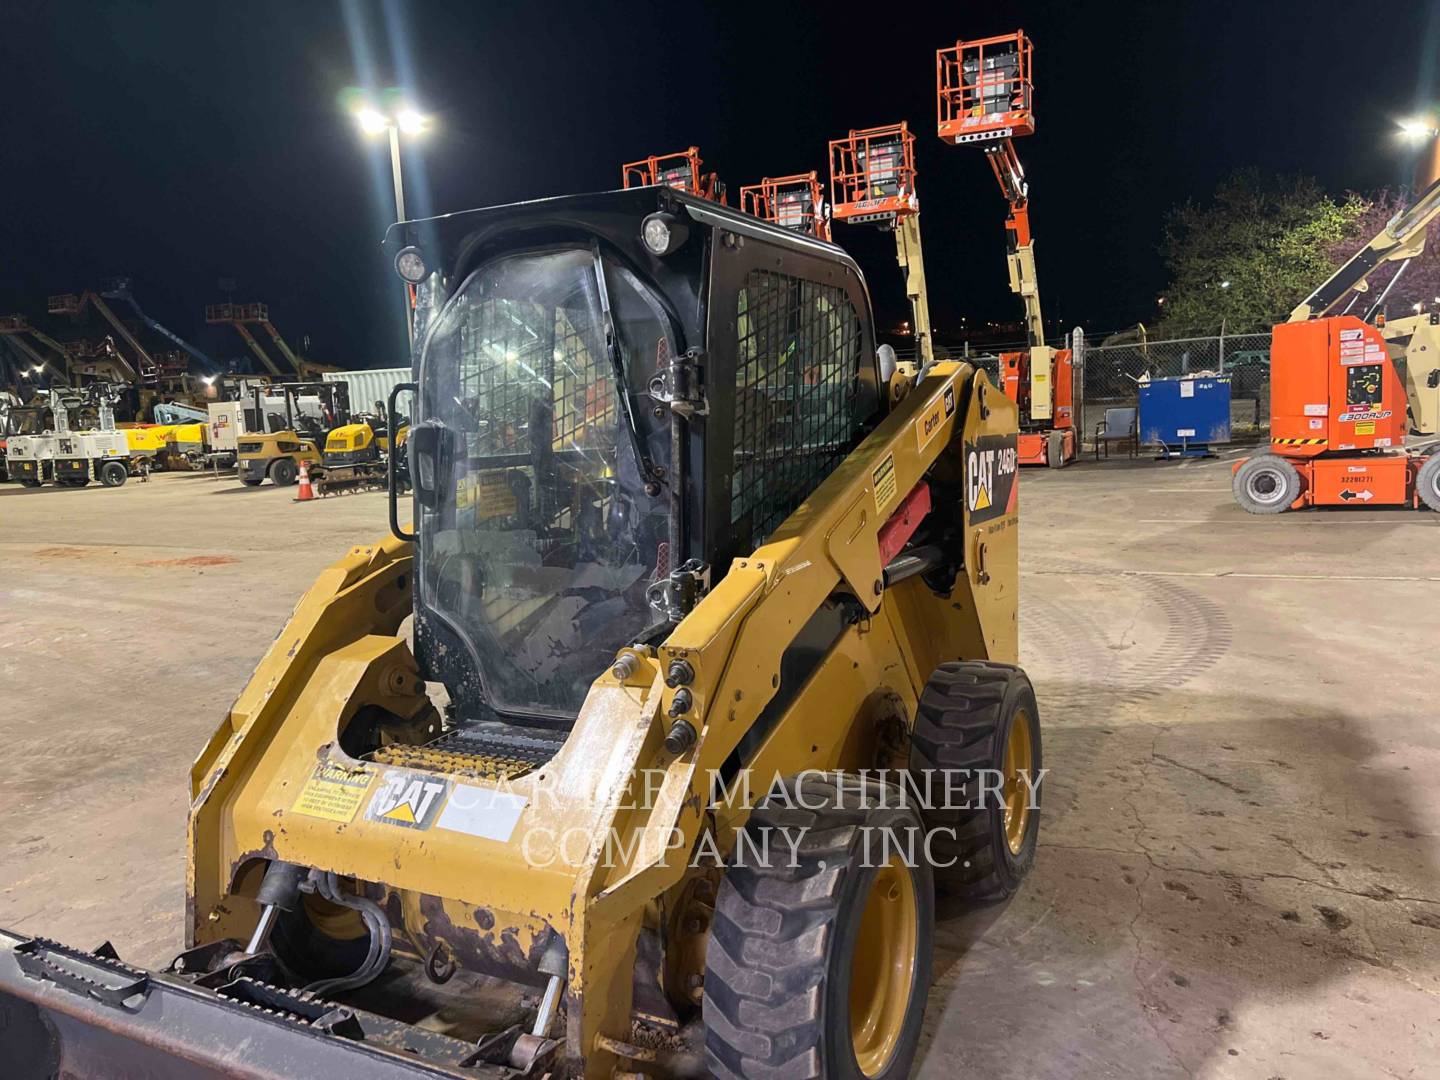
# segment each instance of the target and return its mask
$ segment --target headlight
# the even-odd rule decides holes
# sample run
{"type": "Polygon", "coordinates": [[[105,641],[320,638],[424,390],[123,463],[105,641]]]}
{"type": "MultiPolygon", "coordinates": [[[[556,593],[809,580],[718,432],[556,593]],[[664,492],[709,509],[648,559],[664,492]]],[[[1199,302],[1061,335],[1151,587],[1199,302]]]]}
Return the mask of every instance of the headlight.
{"type": "Polygon", "coordinates": [[[671,214],[664,212],[655,212],[646,217],[642,224],[642,240],[645,246],[652,254],[663,257],[673,252],[683,245],[688,237],[688,228],[671,214]]]}
{"type": "Polygon", "coordinates": [[[397,273],[404,280],[412,284],[417,284],[426,278],[427,270],[419,248],[411,246],[403,249],[397,254],[394,265],[397,273]]]}

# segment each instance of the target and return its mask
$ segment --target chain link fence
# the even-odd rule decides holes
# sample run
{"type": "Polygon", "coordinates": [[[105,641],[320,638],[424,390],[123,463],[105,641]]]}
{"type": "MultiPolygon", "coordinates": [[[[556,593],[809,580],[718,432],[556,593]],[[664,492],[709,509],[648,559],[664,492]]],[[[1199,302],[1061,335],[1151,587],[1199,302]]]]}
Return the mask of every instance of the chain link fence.
{"type": "MultiPolygon", "coordinates": [[[[1073,351],[1077,426],[1083,443],[1091,442],[1107,408],[1137,406],[1139,381],[1144,377],[1159,378],[1216,373],[1231,376],[1231,434],[1244,440],[1268,433],[1270,401],[1270,333],[1226,334],[1159,339],[1142,338],[1135,330],[1110,335],[1088,334],[1078,327],[1063,341],[1051,340],[1052,346],[1070,345],[1073,351]]],[[[1025,350],[1024,342],[971,348],[964,342],[936,341],[936,355],[964,358],[987,372],[993,382],[999,383],[999,353],[1025,350]]],[[[897,351],[902,359],[914,359],[916,350],[902,346],[897,351]]]]}
{"type": "Polygon", "coordinates": [[[1115,342],[1117,335],[1085,337],[1078,329],[1072,336],[1080,353],[1076,367],[1077,419],[1084,439],[1091,439],[1107,408],[1133,406],[1138,402],[1138,382],[1144,377],[1161,378],[1212,373],[1231,376],[1231,428],[1236,436],[1258,435],[1269,429],[1270,333],[1115,342]]]}

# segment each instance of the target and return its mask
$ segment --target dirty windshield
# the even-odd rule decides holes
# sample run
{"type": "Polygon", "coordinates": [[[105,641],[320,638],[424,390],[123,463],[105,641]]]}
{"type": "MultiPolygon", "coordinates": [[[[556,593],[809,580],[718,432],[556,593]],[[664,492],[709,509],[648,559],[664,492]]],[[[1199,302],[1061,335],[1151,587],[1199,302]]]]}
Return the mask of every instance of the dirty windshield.
{"type": "MultiPolygon", "coordinates": [[[[644,592],[664,560],[668,533],[665,495],[647,496],[608,351],[597,256],[585,248],[507,255],[474,272],[443,311],[421,357],[422,418],[446,427],[451,465],[443,475],[440,506],[426,513],[420,532],[424,602],[468,643],[489,703],[500,712],[574,716],[597,674],[652,621],[644,592]]],[[[673,347],[656,300],[627,271],[607,265],[605,283],[629,384],[638,391],[673,347]]],[[[668,459],[667,428],[639,436],[654,461],[668,459]]],[[[659,425],[641,400],[634,409],[643,424],[659,425]]]]}

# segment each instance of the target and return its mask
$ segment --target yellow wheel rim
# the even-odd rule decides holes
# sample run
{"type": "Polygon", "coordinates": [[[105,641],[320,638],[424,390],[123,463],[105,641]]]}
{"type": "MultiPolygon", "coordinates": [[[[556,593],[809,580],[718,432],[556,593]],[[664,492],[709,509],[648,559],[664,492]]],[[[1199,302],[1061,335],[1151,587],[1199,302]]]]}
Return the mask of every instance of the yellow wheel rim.
{"type": "Polygon", "coordinates": [[[358,911],[333,903],[313,894],[303,894],[302,901],[306,914],[315,929],[326,937],[339,940],[348,940],[364,936],[368,931],[358,911]]]}
{"type": "Polygon", "coordinates": [[[867,1077],[879,1076],[889,1065],[898,1046],[913,986],[918,932],[918,916],[915,887],[911,872],[898,855],[877,872],[866,900],[854,946],[850,987],[850,1021],[854,1053],[861,1071],[867,1077]]]}
{"type": "Polygon", "coordinates": [[[1013,855],[1018,855],[1023,845],[1031,812],[1031,791],[1026,781],[1021,779],[1022,774],[1028,778],[1033,778],[1033,748],[1030,719],[1027,713],[1020,711],[1014,716],[1006,742],[1002,771],[1003,775],[1004,827],[1008,847],[1013,855]]]}

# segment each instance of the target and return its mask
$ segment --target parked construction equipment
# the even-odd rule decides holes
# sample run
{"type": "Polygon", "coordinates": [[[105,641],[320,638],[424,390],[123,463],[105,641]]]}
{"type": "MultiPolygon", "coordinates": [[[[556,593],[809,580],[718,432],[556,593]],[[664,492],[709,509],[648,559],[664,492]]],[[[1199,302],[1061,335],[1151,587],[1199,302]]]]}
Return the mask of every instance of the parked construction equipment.
{"type": "Polygon", "coordinates": [[[897,261],[904,277],[912,314],[907,330],[914,339],[918,358],[923,365],[934,359],[929,309],[920,234],[913,133],[909,133],[908,122],[850,132],[846,138],[829,142],[832,218],[854,224],[870,223],[895,234],[897,261]]]}
{"type": "Polygon", "coordinates": [[[252,391],[253,408],[251,417],[247,418],[243,435],[237,435],[237,468],[240,481],[247,486],[258,486],[268,478],[277,486],[295,484],[301,462],[313,467],[321,464],[323,447],[330,431],[349,422],[348,390],[344,384],[321,382],[301,382],[255,386],[252,391]]]}
{"type": "Polygon", "coordinates": [[[825,200],[824,189],[817,172],[812,172],[776,178],[765,178],[757,185],[740,187],[741,210],[786,229],[829,242],[832,238],[829,206],[825,200]]]}
{"type": "Polygon", "coordinates": [[[1312,506],[1424,506],[1440,511],[1440,455],[1435,444],[1406,450],[1406,435],[1437,436],[1435,394],[1440,383],[1440,355],[1423,347],[1435,341],[1430,331],[1407,321],[1391,341],[1381,311],[1384,293],[1370,306],[1365,319],[1347,313],[1366,296],[1368,276],[1381,264],[1402,261],[1391,285],[1409,260],[1424,252],[1427,226],[1440,214],[1440,180],[1434,181],[1291,312],[1288,321],[1273,328],[1271,358],[1271,452],[1243,460],[1234,467],[1233,491],[1241,507],[1254,514],[1268,514],[1312,506]],[[1365,320],[1377,316],[1382,326],[1365,320]]]}
{"type": "Polygon", "coordinates": [[[625,189],[656,185],[662,185],[722,204],[727,204],[726,185],[720,181],[716,172],[704,173],[698,147],[691,146],[685,151],[665,155],[651,156],[622,166],[622,184],[625,189]]]}
{"type": "MultiPolygon", "coordinates": [[[[967,362],[938,361],[903,395],[891,383],[913,377],[882,363],[861,271],[844,252],[676,189],[647,187],[448,215],[428,222],[418,256],[433,270],[417,291],[412,533],[391,490],[392,538],[351,550],[304,597],[191,771],[185,951],[163,972],[133,969],[107,947],[92,953],[0,931],[0,1018],[13,1053],[47,1074],[215,1075],[233,1069],[287,1076],[609,1076],[664,1071],[668,1050],[631,1030],[701,1017],[710,1074],[905,1077],[916,1054],[931,977],[936,888],[973,898],[1012,894],[1033,862],[1040,811],[1026,789],[1042,769],[1038,707],[1018,654],[1017,406],[967,362]],[[475,1030],[448,1013],[444,1032],[414,1022],[435,1009],[434,984],[480,975],[534,988],[538,1005],[510,1027],[475,1030]],[[890,781],[902,773],[932,792],[958,785],[964,807],[915,799],[890,781]],[[973,768],[1001,776],[1000,799],[974,801],[973,768]],[[435,682],[449,693],[439,708],[426,693],[435,682]]],[[[391,248],[413,243],[414,230],[397,225],[391,248]]]]}
{"type": "Polygon", "coordinates": [[[1074,382],[1072,350],[1046,346],[1029,215],[1028,184],[1012,140],[1034,133],[1032,65],[1033,46],[1023,32],[957,43],[937,51],[937,118],[939,138],[951,144],[981,144],[1007,203],[1007,264],[1011,291],[1023,298],[1028,349],[1000,354],[1001,376],[1005,392],[1021,406],[1020,463],[1065,466],[1075,459],[1078,449],[1074,412],[1074,382]]]}
{"type": "Polygon", "coordinates": [[[12,469],[10,464],[11,444],[14,440],[19,450],[19,440],[40,437],[53,429],[53,420],[48,402],[48,393],[41,392],[28,404],[23,404],[9,393],[0,393],[0,479],[21,480],[24,472],[33,477],[42,476],[48,469],[36,455],[40,448],[37,443],[32,450],[20,450],[17,460],[27,460],[37,463],[30,467],[12,469]]]}

